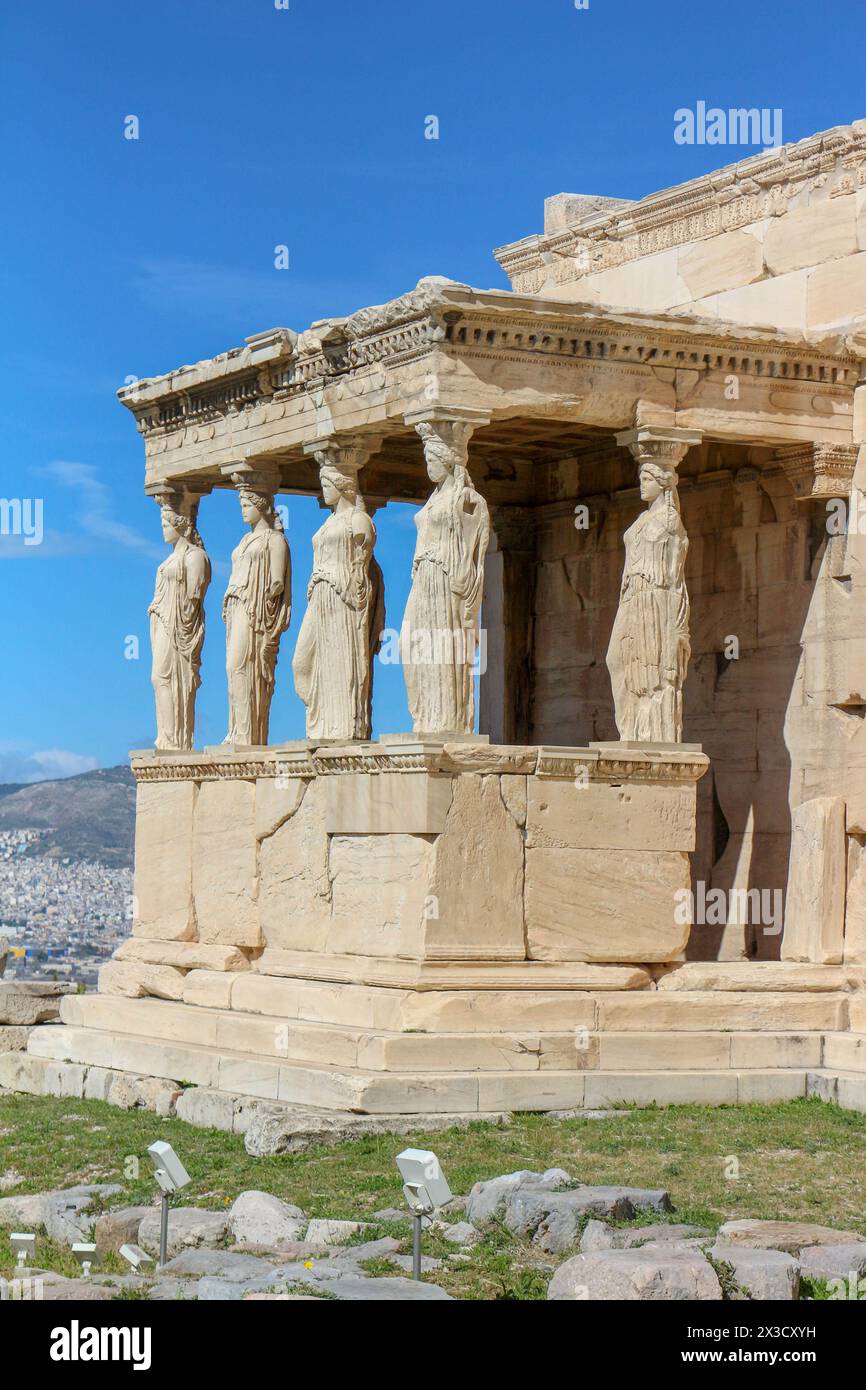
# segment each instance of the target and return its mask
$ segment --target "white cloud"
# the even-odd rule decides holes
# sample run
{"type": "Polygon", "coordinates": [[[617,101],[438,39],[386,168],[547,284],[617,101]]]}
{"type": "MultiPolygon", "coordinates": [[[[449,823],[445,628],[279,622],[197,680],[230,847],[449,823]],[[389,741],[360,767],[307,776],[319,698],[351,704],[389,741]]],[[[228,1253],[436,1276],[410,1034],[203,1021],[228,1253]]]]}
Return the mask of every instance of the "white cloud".
{"type": "Polygon", "coordinates": [[[158,562],[165,558],[165,550],[113,515],[111,491],[101,480],[94,465],[60,460],[51,463],[37,472],[53,479],[74,494],[69,507],[57,494],[43,499],[45,528],[42,543],[26,545],[22,536],[0,536],[0,559],[47,559],[92,553],[96,542],[135,552],[158,562]],[[59,529],[56,517],[62,512],[65,528],[59,529]]]}
{"type": "Polygon", "coordinates": [[[29,783],[67,777],[93,770],[98,767],[98,758],[57,748],[31,751],[20,745],[4,744],[0,746],[0,783],[29,783]]]}

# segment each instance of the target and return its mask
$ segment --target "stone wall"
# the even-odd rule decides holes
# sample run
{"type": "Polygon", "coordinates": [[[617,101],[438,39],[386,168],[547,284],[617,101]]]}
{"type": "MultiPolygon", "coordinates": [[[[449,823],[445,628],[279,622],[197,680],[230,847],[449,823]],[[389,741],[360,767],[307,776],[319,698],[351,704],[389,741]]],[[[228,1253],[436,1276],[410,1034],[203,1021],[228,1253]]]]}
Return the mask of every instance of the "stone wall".
{"type": "MultiPolygon", "coordinates": [[[[678,909],[677,891],[690,888],[689,854],[695,847],[696,787],[708,761],[690,750],[552,749],[489,746],[483,739],[460,745],[406,740],[341,748],[301,746],[240,753],[141,755],[134,760],[138,786],[134,943],[149,943],[146,962],[163,997],[186,998],[181,963],[185,951],[234,952],[249,963],[271,952],[305,952],[385,960],[495,962],[516,961],[659,963],[679,958],[687,942],[689,921],[678,909]]],[[[130,978],[127,947],[104,977],[123,986],[130,978]]]]}
{"type": "MultiPolygon", "coordinates": [[[[690,544],[686,574],[691,603],[692,658],[685,687],[685,741],[703,746],[712,770],[699,789],[699,826],[693,873],[709,887],[784,892],[787,883],[792,811],[816,795],[843,795],[860,807],[859,771],[866,671],[859,670],[866,634],[866,607],[845,580],[863,540],[854,536],[846,558],[846,538],[828,536],[826,504],[821,499],[797,500],[790,480],[769,450],[709,443],[691,451],[682,471],[681,505],[690,544]]],[[[579,493],[588,510],[588,527],[576,526],[574,502],[543,506],[537,528],[537,568],[534,605],[530,741],[582,744],[616,737],[610,680],[605,657],[616,612],[623,564],[623,534],[641,509],[629,453],[600,445],[597,458],[581,459],[579,493]]],[[[778,931],[708,928],[694,933],[690,950],[704,957],[779,956],[778,931]]],[[[849,829],[863,835],[864,816],[853,810],[849,829]]]]}
{"type": "Polygon", "coordinates": [[[860,121],[776,150],[767,150],[715,172],[637,201],[576,199],[564,194],[547,200],[544,235],[505,247],[496,253],[518,292],[544,293],[563,299],[657,312],[675,310],[737,323],[770,324],[781,330],[823,330],[866,320],[866,122],[860,121]]]}

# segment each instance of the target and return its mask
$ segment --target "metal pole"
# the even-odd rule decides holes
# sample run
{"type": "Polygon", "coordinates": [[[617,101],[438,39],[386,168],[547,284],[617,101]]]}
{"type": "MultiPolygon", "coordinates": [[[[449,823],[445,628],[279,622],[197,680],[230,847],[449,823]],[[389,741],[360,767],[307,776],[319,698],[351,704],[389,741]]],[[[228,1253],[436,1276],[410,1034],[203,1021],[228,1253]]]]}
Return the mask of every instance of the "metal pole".
{"type": "Polygon", "coordinates": [[[422,1213],[413,1213],[413,1279],[417,1281],[421,1280],[421,1249],[422,1217],[422,1213]]]}
{"type": "Polygon", "coordinates": [[[169,1194],[163,1191],[161,1199],[160,1249],[159,1258],[159,1265],[161,1269],[167,1262],[168,1227],[169,1207],[169,1194]]]}

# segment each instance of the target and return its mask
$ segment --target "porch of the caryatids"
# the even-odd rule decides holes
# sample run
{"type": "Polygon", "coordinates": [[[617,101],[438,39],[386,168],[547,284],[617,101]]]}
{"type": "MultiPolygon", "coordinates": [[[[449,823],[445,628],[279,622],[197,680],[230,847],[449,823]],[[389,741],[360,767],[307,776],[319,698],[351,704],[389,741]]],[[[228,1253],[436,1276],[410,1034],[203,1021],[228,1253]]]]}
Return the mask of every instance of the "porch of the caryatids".
{"type": "Polygon", "coordinates": [[[416,517],[417,538],[412,571],[412,585],[401,630],[401,655],[414,731],[472,733],[475,727],[475,678],[479,637],[479,620],[490,525],[487,503],[474,487],[468,469],[468,445],[475,428],[490,421],[488,414],[474,410],[435,406],[406,415],[422,440],[428,476],[435,489],[416,517]]]}
{"type": "Polygon", "coordinates": [[[685,576],[688,539],[681,516],[678,489],[678,467],[692,445],[700,443],[701,434],[670,427],[648,426],[617,434],[617,443],[629,448],[639,467],[640,494],[646,508],[624,535],[625,559],[618,609],[606,657],[612,684],[617,727],[622,741],[662,743],[682,743],[683,721],[683,689],[691,652],[689,629],[690,608],[685,576]]]}
{"type": "Polygon", "coordinates": [[[306,707],[306,734],[311,739],[365,740],[370,738],[374,656],[379,648],[385,621],[383,576],[375,557],[376,530],[361,489],[359,473],[382,441],[374,436],[332,436],[304,447],[318,462],[323,503],[331,513],[313,537],[313,567],[307,591],[307,604],[293,660],[295,690],[306,707]]]}
{"type": "Polygon", "coordinates": [[[280,641],[291,620],[291,561],[289,548],[274,501],[279,479],[276,469],[230,464],[223,468],[237,492],[243,519],[250,529],[233,552],[231,573],[223,604],[223,614],[226,625],[226,660],[229,702],[229,727],[225,743],[241,746],[267,745],[270,713],[280,641]]]}

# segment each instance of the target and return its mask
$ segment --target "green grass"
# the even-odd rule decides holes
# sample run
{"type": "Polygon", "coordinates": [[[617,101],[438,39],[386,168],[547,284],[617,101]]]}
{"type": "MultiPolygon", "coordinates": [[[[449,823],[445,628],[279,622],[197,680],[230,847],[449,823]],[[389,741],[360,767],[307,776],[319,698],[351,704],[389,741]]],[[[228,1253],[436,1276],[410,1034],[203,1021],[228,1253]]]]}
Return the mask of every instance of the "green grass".
{"type": "MultiPolygon", "coordinates": [[[[564,1167],[579,1182],[668,1188],[676,1209],[673,1219],[714,1229],[726,1219],[746,1217],[820,1222],[866,1235],[866,1116],[811,1100],[771,1106],[638,1108],[608,1119],[555,1121],[539,1115],[517,1115],[509,1125],[478,1125],[437,1134],[371,1136],[350,1143],[317,1146],[300,1155],[255,1160],[245,1153],[242,1137],[195,1128],[142,1111],[121,1111],[100,1102],[9,1095],[0,1097],[0,1175],[15,1169],[25,1180],[0,1195],[41,1191],[82,1182],[120,1183],[124,1191],[110,1205],[150,1203],[156,1193],[145,1148],[158,1137],[171,1141],[194,1179],[181,1202],[216,1209],[227,1207],[243,1189],[260,1188],[299,1205],[312,1217],[369,1220],[380,1207],[402,1206],[401,1183],[393,1158],[407,1143],[436,1150],[455,1193],[466,1193],[475,1181],[520,1168],[564,1167]],[[729,1178],[734,1158],[739,1176],[729,1178]]],[[[524,1300],[543,1297],[553,1262],[499,1228],[474,1247],[470,1263],[450,1261],[431,1277],[459,1297],[524,1300]]],[[[67,1250],[50,1250],[40,1241],[40,1262],[68,1273],[78,1272],[67,1250]]],[[[394,1235],[409,1248],[407,1227],[381,1221],[358,1240],[394,1235]]],[[[453,1246],[428,1232],[424,1252],[442,1258],[453,1255],[453,1246]]],[[[0,1231],[0,1275],[12,1274],[12,1260],[6,1235],[0,1231]]]]}

